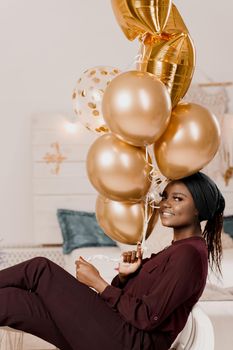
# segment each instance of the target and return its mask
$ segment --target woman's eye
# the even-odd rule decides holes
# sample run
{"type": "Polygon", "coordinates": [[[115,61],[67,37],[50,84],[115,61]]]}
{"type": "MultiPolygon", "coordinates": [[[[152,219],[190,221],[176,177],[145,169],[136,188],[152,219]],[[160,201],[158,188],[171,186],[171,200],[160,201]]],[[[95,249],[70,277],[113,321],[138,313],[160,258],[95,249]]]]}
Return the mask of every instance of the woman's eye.
{"type": "Polygon", "coordinates": [[[183,199],[180,197],[175,196],[173,197],[175,201],[181,201],[183,199]]]}

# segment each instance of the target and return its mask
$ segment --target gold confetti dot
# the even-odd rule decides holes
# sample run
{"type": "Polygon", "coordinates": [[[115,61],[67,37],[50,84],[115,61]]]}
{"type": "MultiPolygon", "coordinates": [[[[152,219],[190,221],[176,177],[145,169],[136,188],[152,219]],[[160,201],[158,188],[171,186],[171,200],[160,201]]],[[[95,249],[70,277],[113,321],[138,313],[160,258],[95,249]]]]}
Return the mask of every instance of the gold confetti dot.
{"type": "Polygon", "coordinates": [[[88,105],[89,108],[96,109],[96,104],[91,102],[89,102],[88,105]]]}
{"type": "Polygon", "coordinates": [[[92,113],[94,116],[99,116],[99,114],[100,114],[98,110],[93,110],[92,113]]]}
{"type": "Polygon", "coordinates": [[[92,70],[89,74],[91,76],[95,75],[96,74],[96,70],[92,70]]]}
{"type": "Polygon", "coordinates": [[[99,72],[103,75],[108,75],[108,72],[103,70],[104,71],[99,72]]]}
{"type": "Polygon", "coordinates": [[[73,99],[75,99],[77,95],[76,91],[73,91],[72,98],[73,99]]]}
{"type": "Polygon", "coordinates": [[[79,80],[76,82],[80,83],[82,79],[80,77],[79,80]]]}
{"type": "Polygon", "coordinates": [[[91,80],[95,83],[99,83],[100,81],[100,79],[98,78],[94,78],[91,80]]]}
{"type": "Polygon", "coordinates": [[[81,96],[84,97],[86,97],[86,91],[84,90],[81,91],[81,96]]]}
{"type": "Polygon", "coordinates": [[[104,125],[100,126],[99,128],[95,128],[95,131],[98,132],[109,132],[109,129],[104,125]]]}
{"type": "Polygon", "coordinates": [[[118,69],[114,69],[113,71],[116,75],[117,73],[118,75],[119,71],[118,69]]]}

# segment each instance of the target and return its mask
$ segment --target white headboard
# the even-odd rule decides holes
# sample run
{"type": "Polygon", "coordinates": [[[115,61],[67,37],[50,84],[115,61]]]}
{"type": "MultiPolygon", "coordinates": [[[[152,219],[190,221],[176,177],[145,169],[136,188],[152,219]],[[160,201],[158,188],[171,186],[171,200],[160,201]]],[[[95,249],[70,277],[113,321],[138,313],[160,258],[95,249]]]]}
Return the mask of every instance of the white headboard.
{"type": "Polygon", "coordinates": [[[62,244],[62,239],[55,211],[59,208],[90,211],[95,211],[96,192],[91,185],[87,177],[85,163],[87,152],[91,144],[98,135],[86,130],[80,123],[70,123],[67,117],[61,114],[39,114],[32,117],[32,139],[33,161],[33,214],[34,238],[35,244],[51,245],[62,244]]]}

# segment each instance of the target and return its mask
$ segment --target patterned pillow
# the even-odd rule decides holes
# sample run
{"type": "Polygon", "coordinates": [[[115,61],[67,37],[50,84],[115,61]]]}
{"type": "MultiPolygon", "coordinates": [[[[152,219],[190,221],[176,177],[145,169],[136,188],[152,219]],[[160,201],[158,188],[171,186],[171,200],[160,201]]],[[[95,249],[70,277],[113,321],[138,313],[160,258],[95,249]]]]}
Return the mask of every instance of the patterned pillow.
{"type": "Polygon", "coordinates": [[[86,212],[82,211],[78,211],[63,209],[57,209],[57,216],[61,230],[63,238],[63,253],[67,254],[71,253],[73,249],[77,248],[86,247],[113,246],[117,246],[115,242],[105,234],[98,224],[94,213],[86,212]]]}

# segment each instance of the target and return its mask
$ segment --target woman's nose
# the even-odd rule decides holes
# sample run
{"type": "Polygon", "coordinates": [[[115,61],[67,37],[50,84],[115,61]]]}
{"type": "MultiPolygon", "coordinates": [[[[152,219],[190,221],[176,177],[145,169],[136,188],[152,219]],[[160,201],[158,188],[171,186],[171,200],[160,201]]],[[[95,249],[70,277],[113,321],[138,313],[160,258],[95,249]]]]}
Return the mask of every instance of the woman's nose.
{"type": "Polygon", "coordinates": [[[160,203],[160,207],[162,207],[162,206],[167,208],[172,206],[171,205],[171,204],[169,199],[167,199],[169,198],[165,199],[161,202],[163,203],[160,203]]]}

